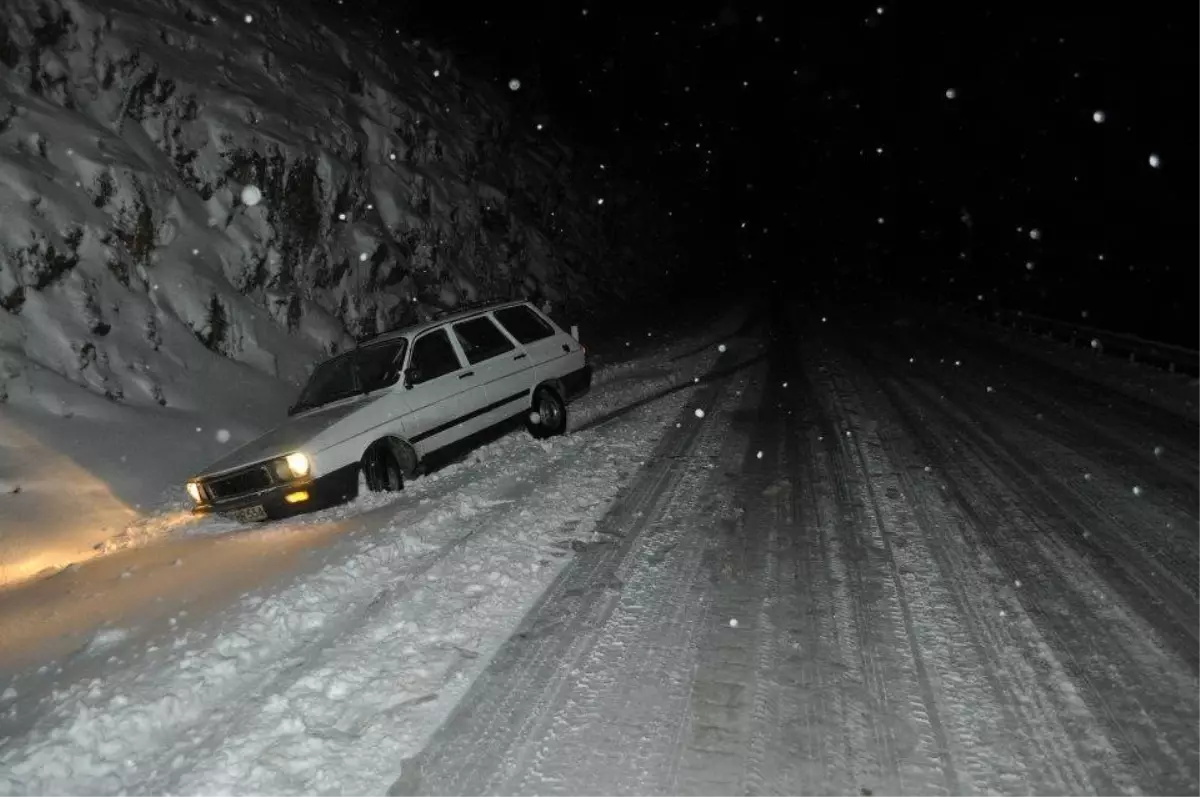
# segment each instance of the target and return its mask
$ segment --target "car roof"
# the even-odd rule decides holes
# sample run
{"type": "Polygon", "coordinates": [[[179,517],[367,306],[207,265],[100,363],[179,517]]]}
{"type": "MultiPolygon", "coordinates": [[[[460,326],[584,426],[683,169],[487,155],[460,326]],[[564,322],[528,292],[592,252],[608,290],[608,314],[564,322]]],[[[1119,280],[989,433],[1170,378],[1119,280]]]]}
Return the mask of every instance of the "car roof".
{"type": "Polygon", "coordinates": [[[362,347],[402,337],[414,337],[426,331],[440,326],[498,310],[520,305],[529,305],[528,300],[510,300],[473,306],[445,314],[425,322],[382,333],[359,342],[357,347],[362,347]]]}

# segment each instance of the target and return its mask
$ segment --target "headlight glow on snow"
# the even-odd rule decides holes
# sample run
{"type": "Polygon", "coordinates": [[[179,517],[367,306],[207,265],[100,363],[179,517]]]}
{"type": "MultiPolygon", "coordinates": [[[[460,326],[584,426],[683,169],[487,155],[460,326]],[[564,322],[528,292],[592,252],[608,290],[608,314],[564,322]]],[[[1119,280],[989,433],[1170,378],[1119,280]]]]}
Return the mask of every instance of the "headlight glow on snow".
{"type": "Polygon", "coordinates": [[[307,475],[310,469],[310,463],[307,457],[301,453],[298,452],[287,455],[285,458],[286,463],[293,476],[300,477],[307,475]]]}
{"type": "Polygon", "coordinates": [[[201,500],[201,495],[199,485],[195,482],[188,482],[186,485],[186,489],[190,497],[198,504],[201,500]]]}

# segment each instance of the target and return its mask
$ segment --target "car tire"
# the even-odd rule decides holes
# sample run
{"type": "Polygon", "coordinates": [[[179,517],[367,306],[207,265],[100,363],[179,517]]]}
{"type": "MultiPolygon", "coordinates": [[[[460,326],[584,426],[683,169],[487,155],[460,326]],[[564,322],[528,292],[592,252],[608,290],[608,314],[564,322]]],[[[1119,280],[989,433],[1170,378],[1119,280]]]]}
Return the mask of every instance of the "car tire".
{"type": "Polygon", "coordinates": [[[567,426],[567,412],[566,405],[556,391],[544,386],[537,389],[526,421],[529,432],[536,439],[545,439],[565,433],[567,426]]]}
{"type": "Polygon", "coordinates": [[[387,444],[375,444],[367,451],[363,458],[361,466],[365,477],[367,488],[372,492],[396,492],[402,490],[404,486],[404,477],[403,470],[395,455],[387,444]]]}

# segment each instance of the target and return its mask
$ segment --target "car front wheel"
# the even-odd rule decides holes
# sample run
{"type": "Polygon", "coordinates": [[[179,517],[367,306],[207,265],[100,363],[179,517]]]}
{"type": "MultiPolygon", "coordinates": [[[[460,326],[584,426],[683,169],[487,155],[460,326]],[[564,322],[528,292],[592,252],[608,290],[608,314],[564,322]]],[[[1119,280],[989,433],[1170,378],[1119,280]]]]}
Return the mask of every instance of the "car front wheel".
{"type": "Polygon", "coordinates": [[[392,451],[385,445],[375,445],[363,456],[362,467],[367,487],[371,492],[395,492],[403,489],[404,483],[403,473],[400,465],[392,451]]]}
{"type": "Polygon", "coordinates": [[[567,421],[567,412],[565,404],[555,391],[545,386],[537,390],[527,421],[527,426],[532,436],[538,439],[544,439],[562,434],[566,431],[567,421]]]}

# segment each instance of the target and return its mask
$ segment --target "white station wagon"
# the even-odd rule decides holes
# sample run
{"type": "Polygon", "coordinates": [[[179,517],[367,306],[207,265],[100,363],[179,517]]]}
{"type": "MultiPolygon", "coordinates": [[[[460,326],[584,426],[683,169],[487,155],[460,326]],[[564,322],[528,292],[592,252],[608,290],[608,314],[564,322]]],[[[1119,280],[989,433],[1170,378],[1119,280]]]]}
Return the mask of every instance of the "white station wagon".
{"type": "Polygon", "coordinates": [[[229,454],[186,483],[197,513],[219,513],[245,522],[280,517],[350,499],[358,493],[360,471],[371,491],[398,491],[428,454],[524,414],[529,431],[538,438],[564,433],[567,423],[567,403],[587,391],[592,381],[585,348],[527,301],[514,301],[467,309],[418,325],[380,335],[324,362],[315,369],[283,424],[229,454]]]}

